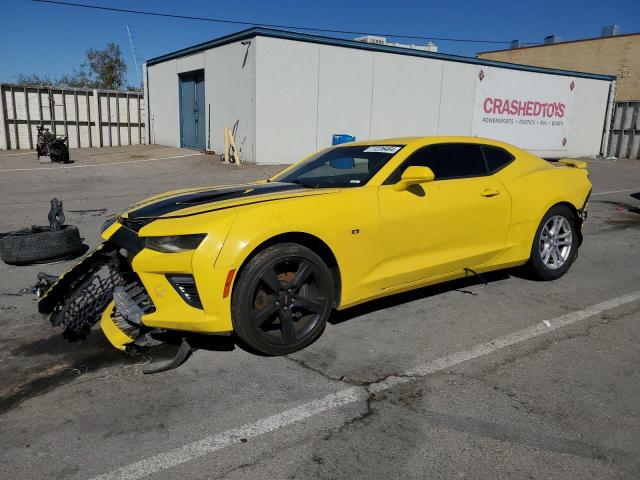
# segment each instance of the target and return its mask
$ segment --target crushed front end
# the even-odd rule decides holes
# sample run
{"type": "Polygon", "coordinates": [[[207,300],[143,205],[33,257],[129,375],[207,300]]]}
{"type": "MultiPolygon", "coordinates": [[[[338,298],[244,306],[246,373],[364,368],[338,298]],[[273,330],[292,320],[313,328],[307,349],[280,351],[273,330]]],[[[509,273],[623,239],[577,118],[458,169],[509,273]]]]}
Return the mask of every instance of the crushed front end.
{"type": "Polygon", "coordinates": [[[217,334],[228,334],[232,329],[230,315],[230,297],[223,295],[223,287],[228,278],[228,269],[216,269],[214,262],[234,217],[225,216],[206,234],[194,234],[202,227],[202,218],[135,218],[121,216],[103,225],[103,243],[55,281],[49,288],[44,290],[38,304],[40,314],[48,316],[53,326],[63,326],[65,337],[71,341],[84,340],[97,322],[112,345],[121,350],[156,345],[159,334],[171,331],[217,334]],[[163,239],[179,239],[179,246],[162,244],[163,239]],[[207,293],[203,298],[199,293],[203,291],[207,293]]]}
{"type": "Polygon", "coordinates": [[[120,245],[111,241],[107,241],[85,257],[55,281],[42,295],[38,304],[38,309],[41,314],[48,315],[53,326],[63,328],[63,336],[71,342],[85,339],[95,324],[100,320],[102,329],[109,340],[116,347],[124,351],[129,344],[137,343],[141,345],[149,342],[145,336],[154,329],[144,327],[141,321],[142,315],[153,312],[155,308],[138,276],[131,268],[129,252],[120,245]]]}

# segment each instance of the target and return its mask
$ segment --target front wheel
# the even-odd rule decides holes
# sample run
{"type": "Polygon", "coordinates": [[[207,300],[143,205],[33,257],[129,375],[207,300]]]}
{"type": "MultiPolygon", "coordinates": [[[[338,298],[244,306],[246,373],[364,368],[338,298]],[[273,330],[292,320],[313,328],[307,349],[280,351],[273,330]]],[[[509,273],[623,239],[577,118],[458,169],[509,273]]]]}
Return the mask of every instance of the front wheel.
{"type": "Polygon", "coordinates": [[[311,250],[304,246],[292,243],[284,243],[269,247],[253,257],[240,274],[233,291],[231,310],[234,330],[239,339],[250,348],[267,355],[285,355],[302,349],[317,339],[322,333],[333,306],[333,283],[330,271],[321,258],[311,250]]]}
{"type": "Polygon", "coordinates": [[[579,241],[575,215],[567,206],[557,205],[549,210],[543,218],[535,235],[528,266],[530,271],[535,278],[541,280],[555,280],[567,272],[577,255],[579,241]]]}

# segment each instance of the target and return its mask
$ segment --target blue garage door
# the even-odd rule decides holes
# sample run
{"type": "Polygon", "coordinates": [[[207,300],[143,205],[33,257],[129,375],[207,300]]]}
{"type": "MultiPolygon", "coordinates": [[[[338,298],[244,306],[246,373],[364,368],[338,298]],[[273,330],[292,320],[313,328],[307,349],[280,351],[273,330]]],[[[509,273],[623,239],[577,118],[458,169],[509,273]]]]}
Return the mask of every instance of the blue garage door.
{"type": "Polygon", "coordinates": [[[205,149],[206,124],[205,109],[204,72],[200,71],[179,76],[180,85],[180,112],[181,134],[181,147],[199,149],[205,149]]]}

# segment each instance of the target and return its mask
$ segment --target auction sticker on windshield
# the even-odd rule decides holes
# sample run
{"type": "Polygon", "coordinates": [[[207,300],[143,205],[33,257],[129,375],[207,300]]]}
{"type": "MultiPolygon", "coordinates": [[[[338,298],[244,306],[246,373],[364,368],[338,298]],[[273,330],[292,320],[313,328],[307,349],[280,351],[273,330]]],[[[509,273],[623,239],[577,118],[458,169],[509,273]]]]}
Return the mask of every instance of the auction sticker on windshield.
{"type": "Polygon", "coordinates": [[[378,145],[376,146],[371,146],[365,149],[364,152],[381,153],[388,153],[392,154],[397,152],[397,151],[401,149],[401,147],[397,146],[388,146],[378,145]]]}

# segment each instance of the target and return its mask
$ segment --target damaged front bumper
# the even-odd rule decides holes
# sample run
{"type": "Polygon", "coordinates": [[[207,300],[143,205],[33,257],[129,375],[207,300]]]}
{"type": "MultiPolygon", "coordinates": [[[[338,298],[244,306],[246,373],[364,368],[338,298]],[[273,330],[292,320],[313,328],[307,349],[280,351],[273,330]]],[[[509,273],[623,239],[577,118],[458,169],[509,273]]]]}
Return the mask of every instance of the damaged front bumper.
{"type": "Polygon", "coordinates": [[[162,253],[144,248],[144,239],[137,232],[119,223],[113,223],[102,232],[105,242],[60,277],[43,293],[38,305],[39,312],[48,317],[53,325],[64,327],[63,335],[72,342],[85,338],[98,321],[106,337],[117,349],[124,350],[136,346],[150,346],[159,343],[155,338],[156,333],[171,331],[193,332],[211,334],[228,334],[232,329],[230,315],[230,298],[223,296],[222,291],[227,271],[215,269],[211,259],[215,255],[206,244],[198,250],[175,253],[162,253]],[[219,285],[220,292],[214,291],[202,299],[196,285],[219,285]]]}
{"type": "Polygon", "coordinates": [[[125,350],[127,345],[135,342],[153,329],[145,327],[141,321],[142,315],[153,312],[155,308],[141,281],[132,269],[120,246],[108,241],[101,245],[60,277],[43,293],[38,304],[38,309],[41,314],[48,316],[53,326],[60,326],[64,327],[63,336],[70,341],[84,340],[95,324],[100,320],[102,329],[110,342],[118,349],[125,350]]]}

